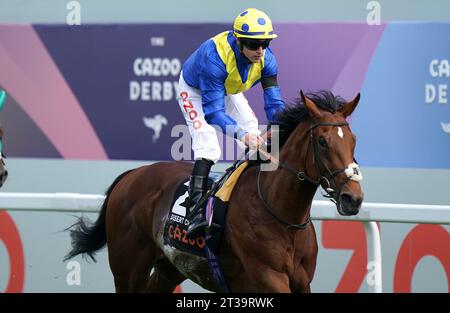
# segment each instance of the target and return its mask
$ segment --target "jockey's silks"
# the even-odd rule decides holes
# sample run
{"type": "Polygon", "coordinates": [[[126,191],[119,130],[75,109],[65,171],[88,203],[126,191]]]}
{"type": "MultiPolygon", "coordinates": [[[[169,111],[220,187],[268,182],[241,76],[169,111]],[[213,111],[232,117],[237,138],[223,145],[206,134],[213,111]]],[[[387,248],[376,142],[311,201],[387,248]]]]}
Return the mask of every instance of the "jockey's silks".
{"type": "Polygon", "coordinates": [[[247,65],[244,69],[242,77],[238,69],[235,53],[230,45],[228,38],[230,32],[226,31],[219,34],[212,38],[212,39],[215,44],[217,52],[225,66],[225,69],[228,74],[225,81],[226,94],[235,94],[249,90],[254,84],[260,80],[261,76],[261,72],[264,67],[264,57],[260,62],[247,64],[247,65]]]}
{"type": "MultiPolygon", "coordinates": [[[[219,125],[224,132],[227,126],[235,126],[232,130],[235,138],[241,130],[233,118],[226,114],[225,107],[225,96],[229,94],[236,94],[246,91],[260,82],[261,77],[269,77],[277,75],[278,70],[275,56],[270,48],[265,49],[264,57],[259,63],[252,63],[240,52],[236,39],[230,30],[219,34],[201,44],[199,48],[184,62],[182,75],[187,84],[201,92],[203,110],[207,123],[213,125],[219,125]]],[[[284,105],[278,85],[264,90],[264,108],[269,121],[272,121],[273,113],[284,105]]]]}

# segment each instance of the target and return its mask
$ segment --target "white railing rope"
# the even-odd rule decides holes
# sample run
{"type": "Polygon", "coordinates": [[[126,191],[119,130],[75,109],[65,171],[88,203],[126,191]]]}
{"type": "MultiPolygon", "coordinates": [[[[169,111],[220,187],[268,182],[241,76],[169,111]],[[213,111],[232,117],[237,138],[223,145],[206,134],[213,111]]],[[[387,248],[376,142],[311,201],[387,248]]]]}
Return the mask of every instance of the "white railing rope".
{"type": "MultiPolygon", "coordinates": [[[[311,218],[317,220],[336,220],[357,221],[364,222],[367,237],[368,259],[368,270],[374,272],[374,280],[365,279],[367,280],[369,291],[378,293],[382,292],[382,271],[381,242],[379,230],[376,222],[420,223],[433,224],[450,224],[450,206],[446,205],[428,205],[406,204],[376,203],[363,203],[358,215],[349,217],[340,216],[335,208],[335,204],[330,201],[318,200],[314,200],[312,205],[311,218]]],[[[0,210],[17,211],[48,212],[99,212],[105,197],[104,195],[69,193],[20,193],[2,192],[0,195],[0,210]]]]}
{"type": "MultiPolygon", "coordinates": [[[[333,203],[327,200],[314,200],[311,215],[312,218],[318,220],[344,220],[369,222],[367,221],[388,222],[411,223],[442,224],[450,224],[450,205],[429,205],[407,204],[377,203],[363,203],[358,215],[354,216],[346,217],[339,215],[333,203]]],[[[99,212],[102,203],[105,197],[104,195],[71,193],[26,193],[0,192],[0,209],[5,209],[9,211],[44,211],[59,212],[99,212]]]]}
{"type": "Polygon", "coordinates": [[[358,215],[345,217],[339,215],[334,204],[327,200],[315,200],[313,203],[313,207],[311,213],[312,219],[327,220],[338,220],[361,221],[366,222],[370,221],[385,222],[414,223],[437,224],[450,224],[450,205],[430,205],[408,204],[376,203],[363,203],[358,215]]]}
{"type": "Polygon", "coordinates": [[[2,192],[0,195],[0,210],[5,209],[9,211],[24,211],[57,212],[99,212],[100,209],[105,197],[104,195],[69,193],[22,193],[2,192]]]}

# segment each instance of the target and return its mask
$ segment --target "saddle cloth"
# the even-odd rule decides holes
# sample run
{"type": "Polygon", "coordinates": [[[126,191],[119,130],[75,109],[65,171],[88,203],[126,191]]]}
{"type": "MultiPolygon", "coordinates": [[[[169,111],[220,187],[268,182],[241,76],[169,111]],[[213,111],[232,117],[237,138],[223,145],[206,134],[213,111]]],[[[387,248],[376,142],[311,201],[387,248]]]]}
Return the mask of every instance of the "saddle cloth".
{"type": "Polygon", "coordinates": [[[188,206],[187,208],[189,178],[180,183],[175,192],[171,208],[165,225],[164,234],[164,244],[201,257],[206,257],[205,250],[206,246],[215,253],[218,251],[222,235],[225,228],[226,213],[230,196],[239,177],[249,164],[249,162],[241,162],[234,169],[223,174],[215,172],[210,173],[208,181],[208,190],[212,189],[212,193],[203,203],[199,209],[210,211],[212,216],[212,221],[222,226],[221,230],[216,233],[208,234],[207,239],[203,236],[199,236],[195,238],[187,238],[187,230],[190,221],[186,217],[190,214],[188,206]]]}

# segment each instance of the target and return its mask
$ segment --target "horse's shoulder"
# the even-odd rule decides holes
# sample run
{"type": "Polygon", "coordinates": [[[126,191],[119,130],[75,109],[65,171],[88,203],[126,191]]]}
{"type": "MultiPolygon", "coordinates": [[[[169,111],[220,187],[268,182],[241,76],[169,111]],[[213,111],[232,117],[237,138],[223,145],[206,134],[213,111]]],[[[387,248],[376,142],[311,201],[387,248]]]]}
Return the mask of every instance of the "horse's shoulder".
{"type": "Polygon", "coordinates": [[[259,170],[259,166],[252,164],[246,168],[242,173],[239,178],[238,183],[240,182],[242,184],[247,184],[248,182],[248,180],[255,181],[256,181],[257,174],[259,170]]]}

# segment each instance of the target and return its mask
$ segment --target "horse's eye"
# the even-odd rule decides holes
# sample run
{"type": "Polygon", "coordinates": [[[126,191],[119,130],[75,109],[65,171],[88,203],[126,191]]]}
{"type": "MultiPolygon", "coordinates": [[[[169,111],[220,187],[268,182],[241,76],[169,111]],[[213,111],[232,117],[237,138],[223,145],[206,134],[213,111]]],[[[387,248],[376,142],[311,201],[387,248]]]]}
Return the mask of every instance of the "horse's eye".
{"type": "Polygon", "coordinates": [[[320,137],[318,141],[319,141],[319,143],[322,147],[327,148],[328,144],[327,146],[327,142],[324,137],[320,137]]]}

